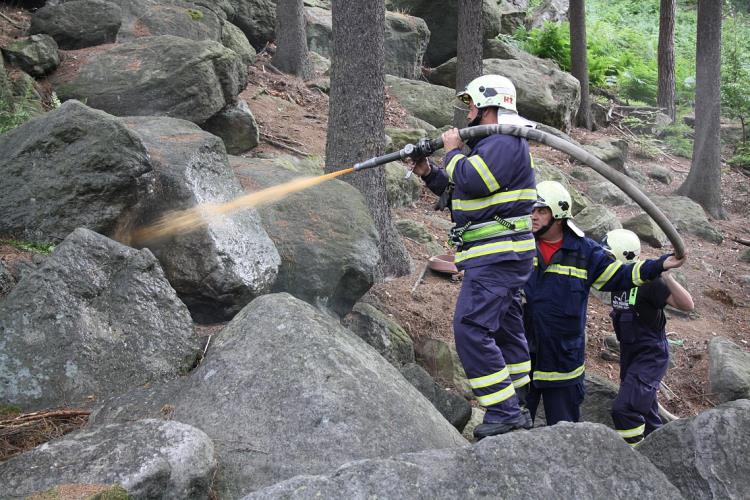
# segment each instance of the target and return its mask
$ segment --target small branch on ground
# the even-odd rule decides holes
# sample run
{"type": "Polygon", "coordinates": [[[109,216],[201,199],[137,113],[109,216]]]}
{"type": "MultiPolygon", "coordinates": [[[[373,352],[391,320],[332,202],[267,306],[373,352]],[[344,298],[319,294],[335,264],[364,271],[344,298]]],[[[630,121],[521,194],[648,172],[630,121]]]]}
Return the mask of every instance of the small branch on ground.
{"type": "Polygon", "coordinates": [[[1,12],[0,11],[0,16],[16,28],[21,29],[25,29],[25,27],[24,26],[19,24],[15,21],[1,12]]]}
{"type": "Polygon", "coordinates": [[[283,143],[280,138],[277,138],[261,132],[260,136],[263,140],[274,146],[291,151],[299,155],[304,156],[310,156],[310,154],[304,151],[300,150],[288,145],[283,143]]]}
{"type": "Polygon", "coordinates": [[[421,282],[428,268],[428,264],[426,263],[425,263],[414,284],[411,290],[412,295],[413,294],[421,282]]]}
{"type": "Polygon", "coordinates": [[[732,240],[738,243],[746,246],[750,246],[750,240],[745,239],[736,237],[733,237],[732,240]]]}
{"type": "Polygon", "coordinates": [[[81,409],[59,409],[55,410],[44,411],[22,414],[15,417],[0,420],[0,462],[1,462],[50,440],[80,428],[88,421],[90,411],[81,409]]]}

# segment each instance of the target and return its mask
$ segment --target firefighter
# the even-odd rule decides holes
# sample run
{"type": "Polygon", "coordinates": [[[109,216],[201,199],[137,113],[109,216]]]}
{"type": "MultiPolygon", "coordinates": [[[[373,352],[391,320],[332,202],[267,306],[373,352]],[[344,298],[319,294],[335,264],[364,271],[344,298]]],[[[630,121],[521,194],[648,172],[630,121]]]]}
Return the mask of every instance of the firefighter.
{"type": "MultiPolygon", "coordinates": [[[[612,408],[612,417],[616,430],[632,447],[662,425],[658,413],[657,392],[661,381],[667,371],[669,355],[665,329],[666,323],[664,308],[667,304],[683,311],[691,311],[694,307],[691,295],[667,272],[658,278],[639,287],[612,293],[612,307],[611,316],[615,332],[620,345],[620,388],[612,408]]],[[[638,236],[629,230],[619,229],[608,232],[603,243],[621,263],[638,263],[641,248],[638,236]]]]}
{"type": "MultiPolygon", "coordinates": [[[[456,246],[455,262],[458,269],[464,271],[463,284],[457,301],[453,324],[456,348],[476,398],[486,410],[483,422],[473,432],[477,439],[531,426],[530,415],[520,409],[529,380],[530,360],[524,333],[521,306],[521,289],[531,273],[535,245],[531,230],[530,212],[536,199],[535,183],[528,143],[524,138],[497,134],[469,142],[470,153],[466,154],[457,128],[442,133],[446,153],[442,169],[424,159],[416,160],[412,168],[450,209],[455,226],[451,232],[451,240],[456,246]]],[[[484,75],[470,82],[456,97],[467,106],[469,126],[502,123],[529,126],[533,124],[517,115],[515,87],[509,79],[496,75],[484,75]]]]}
{"type": "Polygon", "coordinates": [[[545,181],[537,185],[538,200],[534,206],[532,214],[532,228],[536,241],[537,255],[534,260],[533,274],[524,287],[525,300],[524,317],[532,362],[531,383],[526,401],[531,415],[535,417],[539,401],[543,400],[547,425],[553,425],[562,420],[576,422],[580,419],[580,406],[584,397],[584,365],[586,310],[590,286],[607,291],[627,290],[657,278],[664,270],[681,266],[684,261],[671,255],[626,264],[616,259],[599,244],[588,238],[571,220],[571,196],[559,182],[545,181]]]}

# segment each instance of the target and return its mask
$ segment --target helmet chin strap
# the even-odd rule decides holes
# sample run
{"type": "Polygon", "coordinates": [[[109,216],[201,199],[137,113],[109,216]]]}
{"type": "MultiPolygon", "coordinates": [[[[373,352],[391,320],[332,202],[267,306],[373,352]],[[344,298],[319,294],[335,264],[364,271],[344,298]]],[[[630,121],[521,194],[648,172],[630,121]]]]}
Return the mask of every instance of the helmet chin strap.
{"type": "Polygon", "coordinates": [[[549,222],[538,230],[533,232],[534,238],[538,239],[546,233],[554,224],[557,219],[551,218],[549,222]]]}

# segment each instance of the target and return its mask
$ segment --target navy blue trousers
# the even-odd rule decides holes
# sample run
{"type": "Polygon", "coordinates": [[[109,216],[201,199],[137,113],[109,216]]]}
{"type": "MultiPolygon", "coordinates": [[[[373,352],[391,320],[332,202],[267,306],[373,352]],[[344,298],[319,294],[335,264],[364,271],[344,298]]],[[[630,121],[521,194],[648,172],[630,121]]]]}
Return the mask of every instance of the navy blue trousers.
{"type": "Polygon", "coordinates": [[[512,421],[518,418],[520,411],[516,389],[529,384],[530,360],[523,324],[521,302],[521,289],[532,272],[532,259],[520,261],[508,261],[477,267],[465,269],[462,287],[457,302],[453,325],[457,351],[476,398],[486,409],[484,423],[499,423],[512,421]]]}
{"type": "Polygon", "coordinates": [[[540,401],[543,401],[544,412],[547,425],[553,425],[561,421],[576,422],[580,421],[580,406],[584,400],[585,390],[583,379],[581,381],[573,385],[558,387],[546,387],[540,388],[534,386],[533,381],[529,388],[527,399],[527,407],[534,420],[540,401]]]}
{"type": "Polygon", "coordinates": [[[662,422],[658,414],[657,394],[661,380],[665,376],[668,366],[668,344],[665,338],[663,341],[644,343],[621,343],[620,380],[620,388],[612,408],[612,416],[616,431],[628,442],[632,444],[636,443],[661,426],[662,422]]]}

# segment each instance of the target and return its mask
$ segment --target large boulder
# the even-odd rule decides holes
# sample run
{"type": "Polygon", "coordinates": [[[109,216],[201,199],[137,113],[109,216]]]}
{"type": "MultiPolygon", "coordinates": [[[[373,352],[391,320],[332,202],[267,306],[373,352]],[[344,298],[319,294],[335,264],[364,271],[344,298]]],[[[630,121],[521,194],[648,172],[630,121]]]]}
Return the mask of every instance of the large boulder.
{"type": "Polygon", "coordinates": [[[703,412],[694,417],[676,420],[662,427],[648,436],[636,449],[664,473],[670,482],[678,488],[687,499],[744,499],[750,489],[750,469],[747,458],[747,451],[750,447],[750,400],[737,400],[703,412]]]}
{"type": "Polygon", "coordinates": [[[182,0],[107,0],[121,7],[122,15],[122,25],[118,34],[118,42],[126,42],[137,38],[164,35],[170,35],[197,41],[207,40],[221,42],[222,26],[221,10],[198,2],[182,0]]]}
{"type": "Polygon", "coordinates": [[[397,368],[415,362],[413,343],[410,337],[397,322],[372,305],[364,302],[359,302],[354,307],[351,313],[342,320],[342,324],[374,348],[385,358],[397,368]]]}
{"type": "MultiPolygon", "coordinates": [[[[328,309],[341,316],[347,314],[353,306],[373,285],[379,256],[377,231],[361,194],[355,187],[338,180],[332,180],[306,190],[286,196],[273,203],[259,208],[263,226],[276,245],[281,256],[281,264],[274,291],[287,292],[310,303],[328,309]]],[[[241,159],[236,157],[233,166],[245,188],[252,191],[291,182],[299,178],[298,174],[269,162],[263,165],[253,163],[243,166],[241,159]]]]}
{"type": "Polygon", "coordinates": [[[259,143],[259,127],[247,103],[243,100],[239,100],[235,103],[230,104],[201,125],[203,129],[221,138],[229,154],[240,154],[256,147],[259,143]]]}
{"type": "Polygon", "coordinates": [[[103,234],[112,234],[123,211],[137,202],[139,191],[153,188],[152,166],[145,148],[139,139],[118,119],[103,112],[91,109],[77,101],[68,101],[56,110],[50,112],[0,136],[0,177],[4,180],[0,184],[0,233],[13,234],[25,239],[40,241],[61,240],[77,227],[86,227],[103,234]]]}
{"type": "Polygon", "coordinates": [[[659,207],[678,230],[690,233],[700,238],[719,245],[723,240],[723,236],[719,230],[709,221],[703,209],[699,204],[687,197],[683,196],[671,196],[649,195],[652,200],[659,207]]]}
{"type": "MultiPolygon", "coordinates": [[[[519,114],[527,118],[559,129],[566,133],[573,125],[572,121],[576,114],[580,103],[580,84],[571,74],[562,71],[552,62],[529,56],[522,59],[483,59],[483,74],[499,74],[510,79],[514,84],[517,91],[517,106],[519,114]]],[[[432,83],[446,87],[455,88],[456,61],[454,57],[434,70],[429,77],[432,83]]]]}
{"type": "Polygon", "coordinates": [[[243,32],[232,23],[226,21],[222,24],[221,41],[224,46],[232,50],[238,54],[246,65],[250,65],[254,63],[256,59],[257,53],[243,32]]]}
{"type": "Polygon", "coordinates": [[[596,241],[601,242],[604,237],[610,230],[623,228],[621,224],[614,213],[602,205],[590,205],[575,215],[575,222],[586,234],[586,236],[596,241]]]}
{"type": "Polygon", "coordinates": [[[462,431],[471,418],[472,412],[472,407],[466,399],[456,393],[450,392],[439,385],[429,374],[425,369],[415,363],[410,363],[400,368],[400,371],[409,382],[420,391],[450,423],[460,431],[462,431]]]}
{"type": "Polygon", "coordinates": [[[45,495],[41,496],[33,495],[61,484],[121,484],[131,498],[208,498],[217,466],[213,444],[206,434],[198,429],[178,422],[148,419],[81,430],[40,446],[0,464],[0,481],[3,485],[3,498],[52,498],[45,495]]]}
{"type": "Polygon", "coordinates": [[[60,62],[58,47],[54,39],[48,35],[40,34],[36,34],[26,38],[16,40],[2,48],[2,54],[7,60],[11,64],[18,67],[25,72],[34,77],[41,77],[56,69],[60,62]]]}
{"type": "MultiPolygon", "coordinates": [[[[159,259],[170,282],[198,321],[209,322],[229,319],[256,296],[269,292],[276,278],[280,257],[273,243],[263,228],[257,211],[253,208],[238,206],[238,210],[223,217],[202,216],[190,230],[164,238],[142,239],[133,243],[147,246],[159,259]]],[[[158,188],[142,195],[140,204],[133,208],[132,221],[142,228],[156,222],[170,221],[169,212],[191,209],[197,206],[212,206],[228,203],[244,194],[240,184],[231,169],[221,140],[187,121],[163,117],[129,117],[122,119],[132,133],[140,139],[150,158],[158,188]]]]}
{"type": "Polygon", "coordinates": [[[655,248],[661,248],[668,243],[668,239],[663,231],[647,213],[641,213],[630,218],[622,222],[623,228],[633,231],[639,238],[643,242],[655,248]]]}
{"type": "Polygon", "coordinates": [[[625,166],[627,158],[629,146],[627,141],[620,139],[598,139],[592,143],[583,146],[584,150],[590,153],[594,156],[614,169],[628,175],[628,171],[625,166]]]}
{"type": "MultiPolygon", "coordinates": [[[[385,38],[384,42],[385,62],[385,73],[409,79],[417,79],[421,74],[422,61],[430,36],[430,32],[424,20],[420,18],[401,13],[387,11],[385,17],[385,38]]],[[[314,7],[306,7],[305,11],[308,49],[328,58],[332,57],[332,14],[330,10],[314,7]]]]}
{"type": "Polygon", "coordinates": [[[590,205],[590,201],[576,189],[572,185],[568,177],[564,172],[553,165],[542,159],[535,159],[534,164],[535,174],[537,183],[544,181],[556,181],[562,184],[571,196],[572,204],[571,211],[574,217],[590,205]]]}
{"type": "Polygon", "coordinates": [[[386,74],[386,85],[390,94],[411,114],[437,128],[452,124],[453,116],[453,107],[455,99],[455,91],[451,88],[420,81],[401,78],[386,74]]]}
{"type": "Polygon", "coordinates": [[[616,433],[600,425],[562,423],[552,427],[525,432],[516,432],[486,439],[474,446],[456,449],[434,450],[349,463],[335,471],[319,476],[299,476],[248,495],[245,500],[271,498],[351,498],[432,499],[479,498],[619,499],[645,498],[650,499],[682,499],[680,492],[666,480],[665,476],[646,459],[633,452],[616,433]]]}
{"type": "Polygon", "coordinates": [[[274,36],[276,13],[276,0],[227,0],[232,12],[228,12],[228,19],[243,31],[252,45],[257,49],[263,48],[266,43],[273,40],[274,36]]]}
{"type": "Polygon", "coordinates": [[[533,12],[531,15],[530,28],[541,28],[546,22],[559,23],[568,21],[569,0],[543,0],[533,12]]]}
{"type": "Polygon", "coordinates": [[[463,446],[467,443],[426,399],[402,377],[400,373],[374,350],[331,318],[287,294],[273,294],[260,297],[247,306],[222,332],[211,346],[203,362],[189,377],[167,387],[168,391],[140,390],[108,402],[91,417],[92,425],[158,415],[165,404],[170,404],[172,419],[203,429],[215,443],[219,464],[216,488],[221,498],[234,498],[300,474],[321,474],[353,460],[388,456],[409,451],[463,446]]]}
{"type": "Polygon", "coordinates": [[[83,402],[90,396],[97,398],[110,397],[146,383],[175,377],[186,372],[193,366],[200,351],[189,314],[167,281],[155,258],[148,250],[135,250],[86,229],[78,229],[71,234],[37,270],[19,282],[0,305],[0,402],[19,405],[25,409],[36,409],[83,402]]]}
{"type": "MultiPolygon", "coordinates": [[[[425,56],[427,66],[438,66],[452,57],[456,57],[457,43],[457,22],[458,4],[457,0],[386,0],[386,8],[391,11],[404,12],[411,16],[424,19],[431,35],[425,56]]],[[[492,38],[501,32],[503,10],[500,5],[506,3],[505,1],[491,0],[482,0],[482,20],[483,38],[492,38]]]]}
{"type": "Polygon", "coordinates": [[[52,37],[60,48],[66,50],[72,50],[110,43],[114,43],[122,22],[122,9],[112,1],[98,0],[71,0],[59,5],[47,5],[33,13],[29,30],[30,34],[46,34],[52,37]]]}
{"type": "Polygon", "coordinates": [[[725,402],[740,399],[750,399],[750,354],[728,339],[721,337],[713,337],[709,344],[709,377],[711,393],[715,394],[718,402],[725,402]]]}
{"type": "Polygon", "coordinates": [[[51,75],[50,80],[62,100],[75,99],[85,101],[87,105],[118,116],[162,115],[185,119],[197,123],[202,123],[234,100],[245,86],[247,77],[246,66],[239,55],[217,42],[209,41],[195,41],[169,35],[139,38],[127,43],[102,47],[94,51],[79,51],[64,60],[58,71],[51,75]]]}

